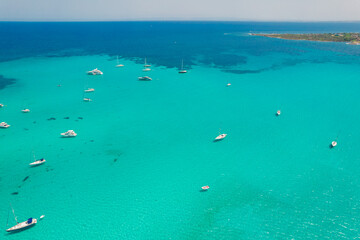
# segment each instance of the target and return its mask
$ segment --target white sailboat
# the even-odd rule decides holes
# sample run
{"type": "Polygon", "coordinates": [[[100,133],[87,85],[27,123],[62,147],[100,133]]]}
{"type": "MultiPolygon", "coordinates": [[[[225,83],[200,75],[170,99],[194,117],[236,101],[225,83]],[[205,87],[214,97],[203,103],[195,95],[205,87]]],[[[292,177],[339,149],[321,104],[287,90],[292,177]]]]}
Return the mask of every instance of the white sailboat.
{"type": "Polygon", "coordinates": [[[33,218],[29,218],[29,219],[23,222],[19,223],[15,214],[14,210],[10,204],[16,223],[18,223],[14,226],[5,230],[8,232],[14,232],[23,230],[35,225],[37,223],[37,219],[33,218]]]}
{"type": "Polygon", "coordinates": [[[123,67],[124,65],[119,63],[119,59],[117,55],[117,63],[116,67],[123,67]]]}
{"type": "Polygon", "coordinates": [[[221,134],[221,129],[219,129],[219,134],[214,140],[214,142],[222,140],[228,135],[224,133],[221,134]]]}
{"type": "Polygon", "coordinates": [[[36,154],[33,154],[34,160],[35,161],[29,164],[31,166],[37,166],[42,164],[46,162],[47,161],[43,158],[42,158],[38,160],[36,160],[35,155],[36,154]]]}
{"type": "Polygon", "coordinates": [[[183,58],[182,61],[181,70],[179,72],[180,74],[185,73],[187,73],[187,70],[184,70],[183,67],[183,58]]]}
{"type": "Polygon", "coordinates": [[[228,134],[221,134],[217,136],[214,140],[215,141],[219,141],[224,139],[227,135],[228,134]]]}
{"type": "Polygon", "coordinates": [[[146,58],[145,57],[144,67],[147,68],[151,67],[151,65],[147,64],[146,58]]]}

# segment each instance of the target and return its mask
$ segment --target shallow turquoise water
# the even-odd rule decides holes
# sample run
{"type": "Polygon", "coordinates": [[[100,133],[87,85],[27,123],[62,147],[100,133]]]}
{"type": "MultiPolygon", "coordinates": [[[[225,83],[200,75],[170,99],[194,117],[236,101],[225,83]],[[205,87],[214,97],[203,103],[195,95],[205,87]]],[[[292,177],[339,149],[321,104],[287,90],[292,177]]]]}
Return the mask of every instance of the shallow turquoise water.
{"type": "MultiPolygon", "coordinates": [[[[2,234],[4,239],[322,239],[353,239],[358,236],[360,152],[358,145],[360,138],[359,66],[357,62],[342,63],[329,61],[320,63],[305,61],[289,66],[270,69],[256,74],[235,74],[205,65],[194,66],[187,74],[179,75],[176,69],[152,65],[152,71],[146,74],[154,79],[150,82],[136,81],[143,74],[141,65],[121,58],[124,68],[115,68],[116,61],[106,55],[49,58],[44,57],[26,58],[0,63],[1,74],[18,82],[0,91],[0,99],[6,106],[0,110],[0,121],[7,121],[12,127],[0,131],[1,160],[0,165],[0,223],[5,230],[10,201],[14,208],[19,220],[46,215],[35,227],[17,234],[2,234]],[[32,161],[32,151],[39,157],[47,158],[46,165],[30,169],[27,164],[32,161]],[[87,94],[94,101],[89,103],[82,102],[83,88],[94,87],[96,92],[87,94]],[[73,139],[61,139],[59,133],[74,129],[79,135],[73,139]],[[86,76],[85,72],[96,67],[104,72],[103,76],[86,76]],[[229,136],[223,141],[215,143],[211,141],[219,134],[219,128],[229,136]],[[329,150],[329,144],[338,137],[338,147],[329,150]],[[198,192],[202,185],[210,185],[209,192],[198,192]],[[32,111],[27,114],[20,113],[24,107],[32,111]],[[283,112],[279,118],[274,115],[279,108],[283,112]],[[229,81],[233,86],[225,87],[229,81]]],[[[265,68],[287,60],[285,55],[270,54],[266,56],[248,56],[248,69],[265,68]]],[[[309,56],[332,59],[333,53],[311,50],[309,56]]],[[[10,218],[10,226],[15,222],[10,218]]]]}

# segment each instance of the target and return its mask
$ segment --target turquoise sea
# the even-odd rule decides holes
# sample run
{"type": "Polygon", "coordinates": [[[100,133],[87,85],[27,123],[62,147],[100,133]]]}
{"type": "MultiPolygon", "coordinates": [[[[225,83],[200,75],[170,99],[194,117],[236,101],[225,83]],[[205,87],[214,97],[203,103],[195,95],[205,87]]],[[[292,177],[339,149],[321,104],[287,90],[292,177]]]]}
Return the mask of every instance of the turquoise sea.
{"type": "Polygon", "coordinates": [[[359,239],[360,190],[360,47],[337,43],[294,41],[248,36],[248,32],[325,32],[360,31],[360,23],[266,23],[136,22],[132,23],[0,23],[0,102],[5,105],[0,111],[0,122],[5,121],[12,127],[0,130],[0,239],[134,239],[138,240],[161,239],[191,240],[288,239],[359,239]],[[20,222],[45,214],[34,228],[10,235],[4,230],[16,224],[9,209],[10,202],[20,222]],[[33,154],[48,161],[43,165],[31,169],[28,164],[33,161],[33,154]],[[79,136],[69,139],[60,138],[60,133],[73,129],[79,136]],[[100,76],[88,76],[85,72],[97,68],[105,73],[100,76]],[[212,142],[219,132],[229,134],[222,142],[212,142]],[[151,66],[151,72],[142,72],[145,56],[151,66]],[[188,74],[177,74],[183,58],[188,74]],[[138,76],[149,75],[154,80],[147,82],[137,81],[138,76]],[[331,150],[328,145],[336,139],[339,145],[331,150]],[[95,92],[84,94],[83,90],[89,87],[95,88],[95,92]],[[116,55],[124,67],[116,68],[116,55]],[[205,185],[211,186],[207,192],[198,191],[205,185]],[[84,96],[90,97],[93,102],[82,102],[84,96]],[[23,108],[29,108],[31,113],[21,113],[23,108]],[[274,115],[280,108],[282,113],[278,118],[274,115]],[[100,31],[88,33],[92,28],[100,31]]]}

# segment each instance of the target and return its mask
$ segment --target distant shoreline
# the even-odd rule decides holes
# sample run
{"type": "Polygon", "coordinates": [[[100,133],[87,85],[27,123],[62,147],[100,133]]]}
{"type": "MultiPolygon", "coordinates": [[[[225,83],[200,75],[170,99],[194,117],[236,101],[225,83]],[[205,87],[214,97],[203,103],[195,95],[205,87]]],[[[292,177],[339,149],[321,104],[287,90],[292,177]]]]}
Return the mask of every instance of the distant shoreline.
{"type": "Polygon", "coordinates": [[[343,42],[350,45],[360,45],[360,33],[321,33],[299,34],[290,34],[288,33],[280,34],[273,33],[271,34],[255,33],[251,33],[248,35],[255,36],[260,36],[274,38],[290,40],[303,40],[308,41],[329,42],[343,42]]]}

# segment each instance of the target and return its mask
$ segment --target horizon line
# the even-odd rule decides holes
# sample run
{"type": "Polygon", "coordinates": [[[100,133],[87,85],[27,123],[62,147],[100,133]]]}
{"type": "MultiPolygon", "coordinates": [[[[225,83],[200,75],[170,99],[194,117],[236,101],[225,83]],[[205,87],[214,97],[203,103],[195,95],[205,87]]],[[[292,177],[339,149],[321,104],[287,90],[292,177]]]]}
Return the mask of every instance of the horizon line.
{"type": "Polygon", "coordinates": [[[185,19],[181,19],[177,20],[173,19],[164,20],[160,19],[138,19],[134,20],[130,19],[126,20],[74,20],[76,19],[68,20],[1,20],[0,18],[0,22],[251,22],[274,23],[360,23],[360,20],[249,20],[222,20],[206,19],[202,20],[198,19],[191,20],[185,19]]]}

